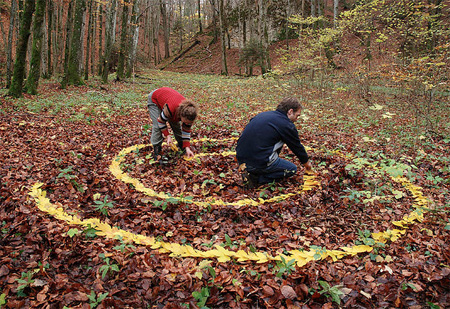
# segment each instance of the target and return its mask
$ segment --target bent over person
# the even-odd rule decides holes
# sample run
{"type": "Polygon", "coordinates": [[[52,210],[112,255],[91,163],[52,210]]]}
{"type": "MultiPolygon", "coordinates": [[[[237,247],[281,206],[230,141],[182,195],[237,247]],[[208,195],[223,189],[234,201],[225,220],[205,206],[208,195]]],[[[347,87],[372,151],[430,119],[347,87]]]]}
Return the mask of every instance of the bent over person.
{"type": "Polygon", "coordinates": [[[252,118],[243,131],[237,143],[236,152],[238,162],[240,166],[240,170],[245,169],[243,176],[245,184],[250,188],[254,187],[260,184],[268,183],[292,176],[296,173],[297,169],[295,164],[286,160],[278,158],[284,144],[296,155],[307,171],[311,171],[312,166],[306,151],[300,141],[297,129],[294,124],[301,112],[302,107],[296,98],[285,98],[279,104],[276,110],[263,112],[252,118]]]}
{"type": "Polygon", "coordinates": [[[161,157],[162,144],[165,137],[167,138],[166,143],[169,145],[173,142],[168,132],[167,122],[171,127],[179,148],[184,149],[188,157],[193,157],[194,155],[190,147],[191,127],[197,116],[197,109],[195,105],[192,101],[187,99],[174,89],[167,87],[162,87],[151,92],[148,97],[148,108],[152,122],[152,130],[151,141],[154,151],[153,158],[161,163],[165,163],[165,159],[161,157]]]}

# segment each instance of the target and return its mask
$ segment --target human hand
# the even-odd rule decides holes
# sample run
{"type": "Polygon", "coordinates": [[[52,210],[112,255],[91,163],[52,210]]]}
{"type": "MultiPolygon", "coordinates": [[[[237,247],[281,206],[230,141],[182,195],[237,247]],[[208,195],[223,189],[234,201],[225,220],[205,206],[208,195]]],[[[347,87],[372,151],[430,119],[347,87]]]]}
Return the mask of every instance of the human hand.
{"type": "Polygon", "coordinates": [[[314,174],[313,169],[312,171],[312,166],[311,161],[306,162],[305,164],[303,164],[307,174],[314,174]]]}
{"type": "Polygon", "coordinates": [[[185,148],[186,154],[186,156],[189,158],[193,158],[194,156],[194,154],[190,148],[191,147],[187,147],[185,148]]]}
{"type": "Polygon", "coordinates": [[[172,143],[172,139],[170,135],[168,135],[167,138],[166,143],[168,147],[169,145],[169,148],[172,143]]]}

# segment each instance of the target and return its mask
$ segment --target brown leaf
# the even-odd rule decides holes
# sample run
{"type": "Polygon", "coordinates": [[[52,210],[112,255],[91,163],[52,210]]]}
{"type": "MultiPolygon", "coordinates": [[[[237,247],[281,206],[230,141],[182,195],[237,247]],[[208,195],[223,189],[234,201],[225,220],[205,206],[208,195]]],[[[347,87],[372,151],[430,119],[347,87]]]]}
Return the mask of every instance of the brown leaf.
{"type": "Polygon", "coordinates": [[[263,285],[263,290],[264,296],[272,296],[274,294],[274,290],[269,286],[265,285],[264,287],[263,285]]]}
{"type": "Polygon", "coordinates": [[[293,299],[297,298],[297,295],[293,288],[290,286],[285,285],[281,287],[281,292],[284,297],[289,299],[293,299]]]}

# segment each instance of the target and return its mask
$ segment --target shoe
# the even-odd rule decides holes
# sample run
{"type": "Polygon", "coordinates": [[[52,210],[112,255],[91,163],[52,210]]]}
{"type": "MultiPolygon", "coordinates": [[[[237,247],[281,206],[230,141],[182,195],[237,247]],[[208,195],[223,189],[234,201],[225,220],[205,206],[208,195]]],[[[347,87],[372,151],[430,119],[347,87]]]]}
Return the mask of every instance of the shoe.
{"type": "Polygon", "coordinates": [[[246,170],[244,170],[241,174],[241,175],[243,182],[243,186],[248,189],[252,189],[258,187],[259,183],[258,182],[259,176],[255,174],[250,173],[246,170]]]}
{"type": "Polygon", "coordinates": [[[161,165],[167,165],[169,162],[168,158],[165,156],[160,154],[162,149],[161,145],[154,145],[154,147],[153,160],[157,162],[161,165]]]}

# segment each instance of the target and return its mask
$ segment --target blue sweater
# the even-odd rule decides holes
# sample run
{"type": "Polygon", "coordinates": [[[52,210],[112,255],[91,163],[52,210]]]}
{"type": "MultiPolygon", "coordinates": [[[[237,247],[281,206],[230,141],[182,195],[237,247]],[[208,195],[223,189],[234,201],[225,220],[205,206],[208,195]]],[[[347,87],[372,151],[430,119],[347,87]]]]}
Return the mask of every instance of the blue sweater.
{"type": "Polygon", "coordinates": [[[245,128],[237,143],[236,151],[237,159],[240,164],[244,163],[255,168],[264,168],[277,159],[280,151],[285,143],[289,148],[299,159],[302,164],[306,163],[309,158],[304,147],[301,143],[299,138],[297,129],[284,112],[280,110],[263,112],[253,117],[245,128]]]}

